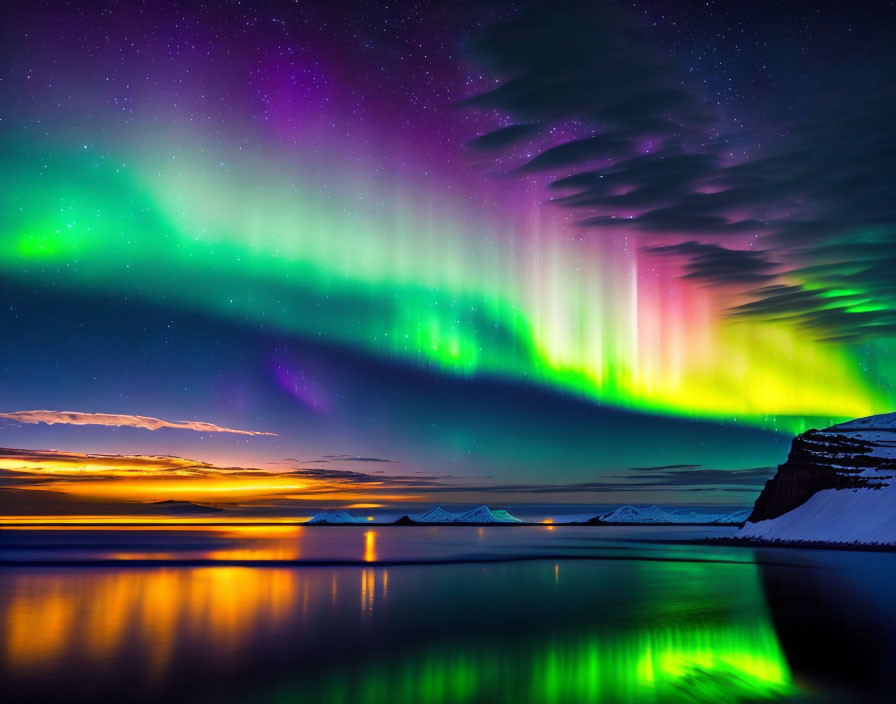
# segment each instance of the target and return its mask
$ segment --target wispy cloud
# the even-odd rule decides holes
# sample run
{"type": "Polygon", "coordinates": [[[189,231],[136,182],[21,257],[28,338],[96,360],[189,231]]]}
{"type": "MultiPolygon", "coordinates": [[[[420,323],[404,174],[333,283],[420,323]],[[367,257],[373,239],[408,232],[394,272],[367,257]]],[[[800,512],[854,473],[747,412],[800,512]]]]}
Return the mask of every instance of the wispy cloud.
{"type": "Polygon", "coordinates": [[[330,454],[317,458],[304,460],[293,458],[287,458],[287,462],[294,463],[298,465],[315,464],[323,464],[335,462],[352,462],[381,463],[400,464],[400,461],[383,458],[342,454],[330,454]]]}
{"type": "Polygon", "coordinates": [[[309,502],[336,502],[368,500],[374,496],[391,501],[402,501],[420,497],[405,493],[425,484],[421,479],[411,483],[404,477],[383,477],[345,470],[297,469],[282,471],[236,466],[218,466],[205,462],[174,456],[103,454],[60,451],[0,448],[0,504],[15,506],[22,497],[41,489],[46,501],[53,503],[56,497],[76,496],[88,500],[115,501],[127,503],[176,499],[247,505],[278,499],[309,502]]]}
{"type": "Polygon", "coordinates": [[[276,436],[276,433],[228,428],[201,421],[168,421],[156,418],[138,415],[42,410],[8,412],[0,414],[0,418],[28,424],[38,424],[97,425],[115,427],[129,427],[156,430],[164,428],[181,429],[207,433],[227,433],[254,436],[276,436]]]}
{"type": "Polygon", "coordinates": [[[634,468],[623,477],[627,480],[636,482],[645,487],[675,487],[696,489],[705,488],[718,488],[727,487],[748,489],[761,487],[776,472],[774,467],[761,467],[732,470],[705,468],[699,465],[669,465],[657,467],[634,468]]]}
{"type": "Polygon", "coordinates": [[[73,481],[115,480],[125,478],[180,479],[245,477],[272,474],[263,470],[244,467],[223,467],[196,460],[168,455],[135,455],[86,453],[55,450],[41,450],[0,448],[0,486],[15,478],[20,484],[54,482],[60,479],[73,481]]]}
{"type": "Polygon", "coordinates": [[[394,460],[374,457],[340,454],[338,455],[325,455],[324,458],[331,461],[370,462],[377,462],[394,463],[394,460]]]}

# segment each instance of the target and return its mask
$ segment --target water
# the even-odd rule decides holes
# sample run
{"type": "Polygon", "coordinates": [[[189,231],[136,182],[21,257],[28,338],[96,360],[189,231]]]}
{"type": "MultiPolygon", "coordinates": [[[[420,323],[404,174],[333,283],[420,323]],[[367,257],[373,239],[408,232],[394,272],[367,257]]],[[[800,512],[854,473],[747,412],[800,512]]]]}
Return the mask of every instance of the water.
{"type": "Polygon", "coordinates": [[[445,702],[598,702],[891,701],[891,664],[896,653],[896,614],[889,591],[896,573],[896,554],[727,548],[654,542],[707,534],[706,529],[613,527],[421,527],[169,526],[152,528],[4,529],[0,549],[0,685],[6,701],[85,701],[296,702],[422,704],[445,702]]]}

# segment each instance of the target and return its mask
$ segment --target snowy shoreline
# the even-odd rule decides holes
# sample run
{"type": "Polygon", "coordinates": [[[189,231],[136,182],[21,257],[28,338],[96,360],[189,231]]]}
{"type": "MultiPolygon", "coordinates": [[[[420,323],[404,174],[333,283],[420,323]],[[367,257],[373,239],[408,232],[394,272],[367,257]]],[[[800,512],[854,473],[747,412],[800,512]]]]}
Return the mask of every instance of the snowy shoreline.
{"type": "Polygon", "coordinates": [[[716,546],[751,548],[780,548],[818,550],[831,550],[877,552],[896,552],[896,543],[852,542],[815,541],[780,539],[761,539],[737,536],[720,538],[706,538],[687,540],[663,541],[681,544],[698,544],[716,546]]]}

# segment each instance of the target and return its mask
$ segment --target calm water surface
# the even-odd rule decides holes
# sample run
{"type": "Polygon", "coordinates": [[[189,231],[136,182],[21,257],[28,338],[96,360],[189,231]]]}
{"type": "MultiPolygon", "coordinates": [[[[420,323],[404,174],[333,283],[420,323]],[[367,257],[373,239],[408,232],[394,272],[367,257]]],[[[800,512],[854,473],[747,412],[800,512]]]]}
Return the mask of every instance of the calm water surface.
{"type": "Polygon", "coordinates": [[[890,701],[896,650],[896,615],[891,594],[896,574],[896,555],[824,551],[758,550],[670,544],[655,541],[703,535],[707,529],[578,527],[414,528],[378,527],[213,526],[166,528],[7,529],[0,532],[0,685],[6,701],[380,702],[418,704],[441,702],[584,702],[890,701]]]}

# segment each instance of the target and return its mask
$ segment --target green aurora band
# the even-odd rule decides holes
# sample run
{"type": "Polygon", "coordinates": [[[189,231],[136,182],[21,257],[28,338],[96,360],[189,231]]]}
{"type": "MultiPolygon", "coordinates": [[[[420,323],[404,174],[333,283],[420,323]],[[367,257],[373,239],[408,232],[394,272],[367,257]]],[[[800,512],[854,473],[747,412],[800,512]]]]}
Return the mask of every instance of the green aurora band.
{"type": "Polygon", "coordinates": [[[744,422],[785,432],[801,431],[807,424],[891,410],[892,392],[880,382],[891,368],[883,343],[862,348],[817,341],[788,321],[760,322],[726,317],[724,297],[683,279],[677,264],[651,259],[617,232],[585,238],[569,236],[562,214],[538,202],[515,217],[433,193],[432,185],[398,185],[371,178],[366,171],[313,170],[261,152],[222,155],[196,141],[171,139],[134,151],[130,159],[86,149],[3,146],[1,271],[8,277],[155,301],[224,318],[254,321],[259,327],[322,340],[451,375],[495,377],[540,385],[618,407],[697,418],[744,422]]]}

